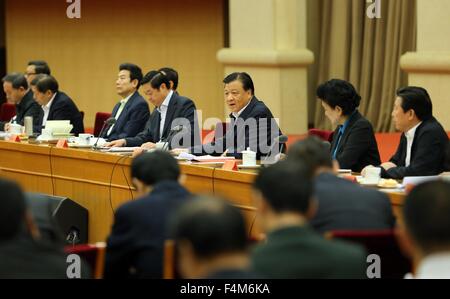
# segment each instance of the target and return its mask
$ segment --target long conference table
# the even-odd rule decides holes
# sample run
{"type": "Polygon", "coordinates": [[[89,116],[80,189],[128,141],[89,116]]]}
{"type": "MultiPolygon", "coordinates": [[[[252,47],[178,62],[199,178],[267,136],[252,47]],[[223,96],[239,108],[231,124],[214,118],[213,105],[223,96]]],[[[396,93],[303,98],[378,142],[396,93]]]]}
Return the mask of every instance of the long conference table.
{"type": "MultiPolygon", "coordinates": [[[[5,141],[0,141],[0,176],[11,179],[19,183],[25,191],[67,197],[76,202],[87,209],[89,213],[89,243],[101,242],[105,241],[110,232],[114,217],[114,213],[120,205],[136,198],[136,191],[131,185],[130,171],[131,157],[82,149],[60,148],[48,145],[42,145],[5,141]]],[[[209,165],[198,165],[182,161],[180,165],[183,176],[182,183],[190,192],[197,194],[212,194],[226,198],[234,205],[241,209],[246,219],[249,235],[257,236],[261,231],[252,197],[252,184],[257,174],[256,170],[234,171],[229,171],[209,165]]],[[[395,215],[399,218],[404,198],[404,192],[388,192],[395,215]]]]}

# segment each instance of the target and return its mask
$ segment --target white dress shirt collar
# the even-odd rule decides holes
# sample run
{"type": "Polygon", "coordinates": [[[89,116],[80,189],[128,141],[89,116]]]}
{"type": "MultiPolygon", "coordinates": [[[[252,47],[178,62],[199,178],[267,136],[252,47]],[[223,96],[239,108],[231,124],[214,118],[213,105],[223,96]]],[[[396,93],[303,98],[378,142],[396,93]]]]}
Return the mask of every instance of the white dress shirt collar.
{"type": "Polygon", "coordinates": [[[135,94],[133,93],[131,94],[127,97],[126,98],[121,100],[121,101],[119,102],[124,103],[126,104],[129,100],[129,99],[135,94]]]}
{"type": "Polygon", "coordinates": [[[43,112],[44,110],[44,115],[42,121],[42,126],[46,126],[47,121],[48,119],[51,106],[57,94],[56,92],[47,104],[42,106],[43,112]]]}
{"type": "Polygon", "coordinates": [[[409,130],[405,133],[405,137],[408,139],[414,139],[415,133],[417,129],[422,123],[421,121],[420,123],[419,123],[415,126],[409,130]]]}
{"type": "Polygon", "coordinates": [[[232,112],[232,115],[237,119],[249,105],[251,102],[253,98],[253,96],[249,101],[246,106],[242,108],[239,112],[235,113],[237,112],[232,112]]]}
{"type": "Polygon", "coordinates": [[[167,109],[170,103],[171,98],[174,92],[171,89],[169,93],[166,97],[162,104],[158,107],[157,108],[160,113],[162,112],[161,110],[167,109]],[[162,108],[163,107],[165,108],[162,108]]]}
{"type": "Polygon", "coordinates": [[[406,167],[410,166],[411,156],[412,145],[414,140],[416,129],[420,126],[422,122],[419,123],[411,129],[406,132],[405,135],[405,136],[407,140],[407,149],[405,161],[405,165],[406,167]]]}
{"type": "Polygon", "coordinates": [[[47,109],[49,111],[54,100],[57,94],[58,93],[55,93],[50,100],[46,105],[42,106],[44,110],[47,109]]]}
{"type": "Polygon", "coordinates": [[[159,113],[160,111],[160,138],[162,138],[166,122],[166,118],[168,110],[168,107],[170,103],[171,98],[174,92],[173,93],[172,89],[166,97],[163,103],[157,109],[159,113]]]}

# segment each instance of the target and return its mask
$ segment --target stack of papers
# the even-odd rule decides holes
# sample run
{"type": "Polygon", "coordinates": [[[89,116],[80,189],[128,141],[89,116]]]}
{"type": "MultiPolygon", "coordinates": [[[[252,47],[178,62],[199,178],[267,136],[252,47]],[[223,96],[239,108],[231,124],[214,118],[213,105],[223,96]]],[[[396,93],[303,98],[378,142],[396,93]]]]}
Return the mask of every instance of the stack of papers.
{"type": "Polygon", "coordinates": [[[128,153],[132,152],[137,149],[140,149],[140,147],[113,147],[109,148],[102,148],[101,150],[106,152],[119,153],[128,153]]]}
{"type": "Polygon", "coordinates": [[[197,162],[223,162],[231,160],[235,160],[235,158],[233,157],[212,156],[208,155],[204,156],[197,156],[187,153],[180,153],[180,155],[176,158],[179,160],[185,160],[197,162]]]}

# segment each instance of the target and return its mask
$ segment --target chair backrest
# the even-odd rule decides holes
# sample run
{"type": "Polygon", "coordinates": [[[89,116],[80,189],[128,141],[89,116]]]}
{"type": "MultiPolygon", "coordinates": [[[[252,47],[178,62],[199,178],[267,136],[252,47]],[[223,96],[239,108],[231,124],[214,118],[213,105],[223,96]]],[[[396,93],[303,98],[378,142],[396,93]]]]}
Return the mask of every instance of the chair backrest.
{"type": "Polygon", "coordinates": [[[0,121],[7,122],[11,120],[16,114],[16,108],[14,104],[4,103],[3,103],[0,108],[0,121]]]}
{"type": "Polygon", "coordinates": [[[412,272],[412,265],[411,260],[404,256],[398,244],[397,239],[393,230],[383,230],[381,231],[332,231],[325,234],[328,239],[334,238],[341,239],[351,242],[357,243],[365,247],[369,255],[374,254],[378,255],[381,260],[381,278],[396,278],[400,279],[404,278],[405,274],[412,272]]]}
{"type": "Polygon", "coordinates": [[[65,246],[65,254],[74,254],[78,255],[86,261],[90,266],[93,272],[94,279],[99,279],[103,278],[104,267],[106,247],[106,243],[98,243],[94,245],[87,245],[65,246]]]}
{"type": "Polygon", "coordinates": [[[99,136],[101,130],[103,126],[105,121],[109,118],[110,118],[112,114],[107,112],[97,112],[96,115],[94,127],[94,136],[99,136]]]}
{"type": "Polygon", "coordinates": [[[176,256],[176,248],[175,241],[173,240],[167,240],[164,242],[163,257],[163,279],[176,279],[177,277],[176,256]]]}
{"type": "Polygon", "coordinates": [[[310,129],[308,132],[308,136],[316,136],[320,138],[325,141],[331,142],[332,140],[333,135],[333,131],[324,130],[316,129],[310,129]]]}

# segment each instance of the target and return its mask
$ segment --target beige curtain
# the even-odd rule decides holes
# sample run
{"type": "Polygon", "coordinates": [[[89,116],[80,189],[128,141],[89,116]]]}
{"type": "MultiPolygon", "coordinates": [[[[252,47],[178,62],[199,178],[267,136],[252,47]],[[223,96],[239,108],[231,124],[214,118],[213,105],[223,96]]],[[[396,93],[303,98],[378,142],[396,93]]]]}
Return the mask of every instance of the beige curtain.
{"type": "MultiPolygon", "coordinates": [[[[317,85],[329,79],[336,78],[347,80],[353,84],[362,96],[360,110],[372,123],[377,132],[393,130],[390,116],[395,98],[395,92],[398,87],[407,85],[407,75],[400,70],[399,61],[401,56],[408,51],[414,51],[416,46],[416,0],[381,0],[381,19],[371,19],[367,17],[366,10],[369,4],[364,0],[319,0],[320,29],[319,27],[320,42],[317,56],[317,85]]],[[[314,122],[316,128],[331,129],[331,125],[324,115],[320,102],[314,98],[315,113],[314,122]]]]}

